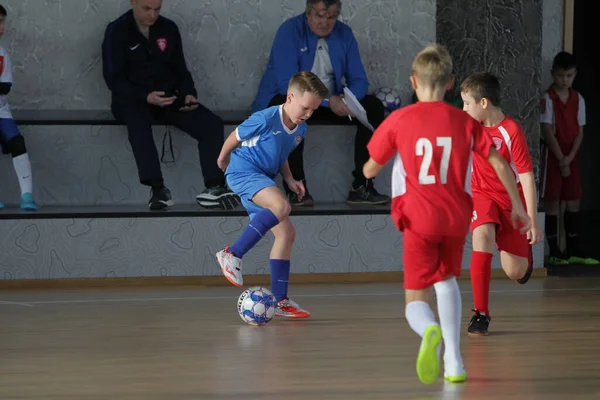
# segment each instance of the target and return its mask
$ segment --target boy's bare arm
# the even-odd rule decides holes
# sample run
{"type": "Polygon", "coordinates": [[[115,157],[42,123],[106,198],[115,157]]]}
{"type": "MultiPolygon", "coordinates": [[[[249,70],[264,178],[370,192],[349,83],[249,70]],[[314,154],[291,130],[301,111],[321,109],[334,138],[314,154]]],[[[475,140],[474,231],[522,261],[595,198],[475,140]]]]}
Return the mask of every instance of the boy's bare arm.
{"type": "Polygon", "coordinates": [[[531,244],[539,242],[542,240],[542,232],[539,228],[537,217],[538,213],[537,206],[537,193],[534,176],[533,172],[526,172],[528,173],[519,174],[519,179],[521,183],[525,200],[527,212],[531,221],[531,230],[529,236],[530,242],[531,244]]]}
{"type": "Polygon", "coordinates": [[[237,130],[234,130],[228,137],[225,141],[223,145],[219,156],[217,160],[217,164],[221,170],[225,171],[229,163],[229,159],[231,152],[237,148],[240,142],[237,137],[237,130]]]}
{"type": "Polygon", "coordinates": [[[531,229],[531,221],[524,209],[512,170],[506,161],[497,151],[494,147],[491,147],[487,160],[494,169],[498,177],[504,186],[510,198],[512,205],[512,211],[511,216],[515,228],[518,228],[517,223],[520,222],[522,226],[520,228],[521,232],[525,233],[531,229]]]}
{"type": "Polygon", "coordinates": [[[567,156],[563,158],[563,163],[562,161],[561,165],[569,165],[573,160],[576,156],[579,150],[582,143],[583,138],[584,130],[583,126],[580,126],[578,136],[576,137],[571,150],[569,154],[567,156]]]}

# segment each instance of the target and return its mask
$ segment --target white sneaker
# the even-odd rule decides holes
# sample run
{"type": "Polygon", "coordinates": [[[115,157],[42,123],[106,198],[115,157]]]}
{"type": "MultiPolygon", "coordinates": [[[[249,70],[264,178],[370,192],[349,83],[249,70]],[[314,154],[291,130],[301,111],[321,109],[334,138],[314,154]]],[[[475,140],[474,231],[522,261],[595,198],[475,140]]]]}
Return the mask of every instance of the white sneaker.
{"type": "Polygon", "coordinates": [[[227,247],[215,254],[217,261],[221,268],[223,274],[229,282],[235,286],[240,287],[243,285],[242,268],[242,259],[236,257],[233,253],[229,252],[229,247],[227,247]]]}
{"type": "Polygon", "coordinates": [[[300,319],[305,318],[309,318],[312,314],[306,310],[302,309],[298,304],[291,300],[286,298],[287,299],[283,299],[277,303],[277,307],[275,313],[276,316],[290,318],[300,319]]]}

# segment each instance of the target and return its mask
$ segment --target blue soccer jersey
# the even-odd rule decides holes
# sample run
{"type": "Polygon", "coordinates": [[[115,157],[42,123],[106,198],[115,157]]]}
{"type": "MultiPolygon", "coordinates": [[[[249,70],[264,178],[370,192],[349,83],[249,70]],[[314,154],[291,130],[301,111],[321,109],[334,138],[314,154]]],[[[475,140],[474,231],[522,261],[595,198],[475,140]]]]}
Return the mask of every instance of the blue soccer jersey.
{"type": "Polygon", "coordinates": [[[282,106],[273,106],[253,114],[236,129],[236,138],[242,142],[241,146],[232,152],[229,165],[227,169],[227,174],[236,173],[245,173],[253,171],[261,172],[273,178],[280,172],[289,155],[305,137],[307,126],[305,121],[292,130],[288,129],[283,122],[282,106]]]}

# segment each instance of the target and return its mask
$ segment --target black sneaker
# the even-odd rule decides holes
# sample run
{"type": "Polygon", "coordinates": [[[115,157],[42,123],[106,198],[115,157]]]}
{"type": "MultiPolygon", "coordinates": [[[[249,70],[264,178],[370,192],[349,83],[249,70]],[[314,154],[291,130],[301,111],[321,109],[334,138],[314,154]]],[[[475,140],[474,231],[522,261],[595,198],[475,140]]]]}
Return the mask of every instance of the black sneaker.
{"type": "Polygon", "coordinates": [[[468,329],[468,334],[471,336],[482,336],[488,334],[488,327],[491,320],[490,316],[482,314],[477,310],[473,310],[475,313],[472,318],[469,324],[468,329]]]}
{"type": "Polygon", "coordinates": [[[299,201],[298,196],[296,193],[292,192],[288,193],[288,198],[291,206],[313,206],[314,204],[314,200],[312,196],[306,191],[304,196],[301,201],[300,199],[299,201]]]}
{"type": "Polygon", "coordinates": [[[530,279],[533,271],[533,261],[531,255],[529,258],[528,266],[528,270],[527,268],[526,272],[522,278],[516,280],[519,284],[523,284],[527,283],[530,279]]]}
{"type": "Polygon", "coordinates": [[[238,195],[225,186],[213,186],[204,190],[198,195],[196,197],[196,202],[202,207],[211,209],[216,208],[230,210],[236,207],[240,204],[240,199],[238,195]]]}
{"type": "Polygon", "coordinates": [[[150,210],[160,210],[165,209],[174,205],[174,201],[172,199],[171,193],[169,189],[165,187],[160,188],[155,188],[151,189],[151,197],[148,204],[150,210]]]}
{"type": "Polygon", "coordinates": [[[388,196],[378,193],[374,186],[373,180],[367,180],[366,184],[362,185],[357,188],[352,187],[350,191],[348,196],[347,203],[352,204],[379,205],[384,205],[389,203],[391,199],[388,196]]]}

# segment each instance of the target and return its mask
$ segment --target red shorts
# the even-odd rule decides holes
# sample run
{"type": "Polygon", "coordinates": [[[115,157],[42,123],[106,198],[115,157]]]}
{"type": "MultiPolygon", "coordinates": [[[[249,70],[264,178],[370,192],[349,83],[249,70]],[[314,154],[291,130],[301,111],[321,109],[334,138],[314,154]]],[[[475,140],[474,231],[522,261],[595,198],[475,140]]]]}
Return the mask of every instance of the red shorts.
{"type": "Polygon", "coordinates": [[[575,158],[570,165],[571,174],[567,178],[562,177],[558,161],[550,152],[546,145],[542,145],[541,152],[541,180],[540,199],[548,201],[573,201],[580,200],[582,196],[582,191],[578,157],[575,158]]]}
{"type": "Polygon", "coordinates": [[[403,256],[404,272],[404,288],[410,290],[417,290],[426,289],[436,283],[444,280],[450,276],[459,277],[462,269],[463,250],[465,242],[465,237],[453,237],[447,236],[418,234],[407,229],[403,231],[404,252],[403,256]]]}
{"type": "Polygon", "coordinates": [[[514,255],[525,258],[529,258],[531,251],[529,241],[526,234],[521,233],[518,229],[513,228],[510,211],[500,208],[497,203],[490,199],[485,197],[475,197],[473,200],[473,216],[471,222],[471,230],[475,230],[478,226],[488,223],[496,224],[496,243],[498,250],[507,252],[514,255]]]}

